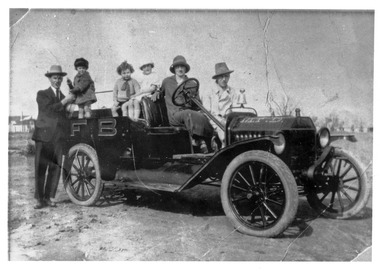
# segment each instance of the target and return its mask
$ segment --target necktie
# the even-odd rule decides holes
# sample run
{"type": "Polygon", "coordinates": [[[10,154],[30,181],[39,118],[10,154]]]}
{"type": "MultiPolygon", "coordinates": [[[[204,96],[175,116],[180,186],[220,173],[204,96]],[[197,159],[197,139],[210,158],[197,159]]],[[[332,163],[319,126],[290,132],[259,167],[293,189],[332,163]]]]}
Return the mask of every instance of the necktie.
{"type": "Polygon", "coordinates": [[[129,98],[130,96],[130,87],[128,81],[124,81],[124,82],[121,88],[122,91],[126,91],[126,97],[129,98]]]}
{"type": "Polygon", "coordinates": [[[59,101],[60,99],[60,93],[59,89],[56,89],[56,96],[59,101]]]}

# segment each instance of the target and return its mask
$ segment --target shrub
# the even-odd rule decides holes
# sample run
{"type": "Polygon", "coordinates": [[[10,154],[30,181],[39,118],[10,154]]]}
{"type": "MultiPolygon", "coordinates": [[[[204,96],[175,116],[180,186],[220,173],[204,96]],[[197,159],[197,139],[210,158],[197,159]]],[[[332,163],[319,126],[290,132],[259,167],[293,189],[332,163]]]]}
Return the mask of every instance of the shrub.
{"type": "Polygon", "coordinates": [[[30,140],[28,140],[25,150],[25,154],[30,155],[34,155],[36,150],[35,148],[35,144],[34,141],[30,140]]]}

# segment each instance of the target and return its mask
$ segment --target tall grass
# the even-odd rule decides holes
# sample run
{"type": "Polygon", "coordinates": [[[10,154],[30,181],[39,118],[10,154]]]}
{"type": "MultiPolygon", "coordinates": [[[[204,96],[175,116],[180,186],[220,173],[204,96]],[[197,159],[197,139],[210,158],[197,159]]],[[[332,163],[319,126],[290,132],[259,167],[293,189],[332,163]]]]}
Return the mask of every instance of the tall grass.
{"type": "Polygon", "coordinates": [[[32,134],[33,133],[9,133],[8,138],[8,150],[18,151],[27,155],[31,155],[35,153],[35,145],[34,141],[31,140],[32,134]]]}

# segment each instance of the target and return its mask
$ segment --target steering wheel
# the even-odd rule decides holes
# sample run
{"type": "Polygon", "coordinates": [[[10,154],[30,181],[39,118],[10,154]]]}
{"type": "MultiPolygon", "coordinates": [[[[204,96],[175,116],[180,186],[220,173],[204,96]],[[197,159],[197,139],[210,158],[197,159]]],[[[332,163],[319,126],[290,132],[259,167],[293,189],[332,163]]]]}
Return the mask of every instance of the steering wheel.
{"type": "Polygon", "coordinates": [[[175,90],[172,96],[172,103],[177,106],[182,106],[189,103],[191,100],[191,98],[194,98],[198,96],[199,88],[199,81],[195,78],[188,78],[179,85],[175,90]]]}

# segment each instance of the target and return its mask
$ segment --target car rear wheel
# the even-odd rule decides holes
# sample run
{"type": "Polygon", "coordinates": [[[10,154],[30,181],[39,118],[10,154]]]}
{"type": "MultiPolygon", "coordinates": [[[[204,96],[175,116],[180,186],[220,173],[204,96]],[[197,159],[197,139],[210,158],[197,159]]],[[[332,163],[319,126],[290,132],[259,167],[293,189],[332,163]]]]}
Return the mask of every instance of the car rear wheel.
{"type": "Polygon", "coordinates": [[[65,184],[65,188],[68,195],[72,202],[79,205],[88,206],[95,204],[100,197],[103,189],[98,158],[95,150],[89,145],[80,143],[74,146],[69,151],[67,160],[68,174],[65,184]]]}
{"type": "Polygon", "coordinates": [[[296,182],[291,172],[285,163],[273,154],[263,151],[248,151],[234,158],[228,166],[223,176],[221,188],[221,198],[224,211],[237,230],[245,234],[261,237],[273,237],[282,233],[294,219],[298,208],[298,194],[296,182]]]}
{"type": "Polygon", "coordinates": [[[307,199],[311,207],[324,216],[331,218],[342,219],[348,218],[354,216],[364,208],[368,201],[370,194],[370,184],[363,166],[348,152],[335,147],[332,159],[325,167],[326,167],[323,172],[323,179],[327,181],[314,184],[309,188],[307,199]]]}

